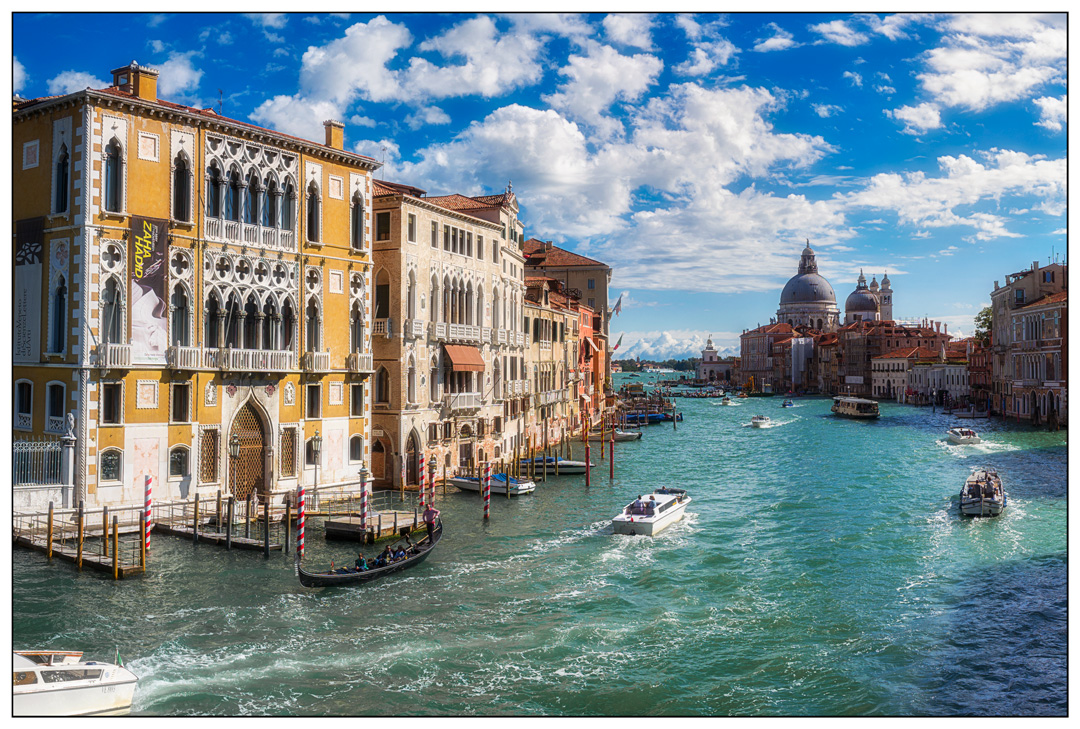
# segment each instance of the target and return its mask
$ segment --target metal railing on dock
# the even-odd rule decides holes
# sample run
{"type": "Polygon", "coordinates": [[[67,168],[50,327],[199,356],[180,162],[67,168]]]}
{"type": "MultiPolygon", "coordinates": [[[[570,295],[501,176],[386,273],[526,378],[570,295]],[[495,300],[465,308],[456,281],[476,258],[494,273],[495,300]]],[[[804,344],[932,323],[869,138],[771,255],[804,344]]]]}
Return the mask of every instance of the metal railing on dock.
{"type": "Polygon", "coordinates": [[[103,508],[96,510],[87,510],[81,506],[73,509],[56,509],[51,503],[47,512],[14,513],[13,524],[13,543],[45,554],[50,561],[55,558],[74,563],[80,570],[86,567],[112,575],[115,580],[144,572],[146,564],[144,510],[140,507],[103,508]]]}

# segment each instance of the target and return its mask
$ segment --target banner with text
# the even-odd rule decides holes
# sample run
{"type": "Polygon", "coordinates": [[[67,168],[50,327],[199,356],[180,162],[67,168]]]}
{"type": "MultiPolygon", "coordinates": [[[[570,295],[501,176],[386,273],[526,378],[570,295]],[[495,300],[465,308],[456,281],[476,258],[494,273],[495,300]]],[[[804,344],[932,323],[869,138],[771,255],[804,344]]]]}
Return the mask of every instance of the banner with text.
{"type": "Polygon", "coordinates": [[[15,258],[13,304],[14,314],[13,361],[40,363],[41,301],[44,228],[44,217],[15,221],[15,258]]]}
{"type": "Polygon", "coordinates": [[[166,239],[166,221],[134,216],[131,221],[130,265],[131,277],[131,339],[133,363],[165,364],[168,344],[166,283],[165,278],[167,240],[166,239]]]}

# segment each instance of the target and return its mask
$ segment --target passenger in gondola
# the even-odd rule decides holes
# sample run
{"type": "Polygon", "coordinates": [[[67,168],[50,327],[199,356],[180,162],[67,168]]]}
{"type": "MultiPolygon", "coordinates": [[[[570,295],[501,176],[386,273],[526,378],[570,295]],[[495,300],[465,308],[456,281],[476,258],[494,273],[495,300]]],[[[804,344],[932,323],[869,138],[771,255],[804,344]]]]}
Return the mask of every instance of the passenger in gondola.
{"type": "Polygon", "coordinates": [[[399,561],[405,559],[406,555],[405,549],[403,547],[399,546],[397,550],[394,553],[394,561],[399,561]]]}
{"type": "Polygon", "coordinates": [[[390,547],[386,546],[382,552],[379,555],[376,562],[376,567],[382,567],[387,565],[391,561],[392,557],[390,547]]]}
{"type": "Polygon", "coordinates": [[[358,557],[354,564],[355,570],[359,572],[366,571],[369,569],[366,559],[361,552],[358,557]]]}

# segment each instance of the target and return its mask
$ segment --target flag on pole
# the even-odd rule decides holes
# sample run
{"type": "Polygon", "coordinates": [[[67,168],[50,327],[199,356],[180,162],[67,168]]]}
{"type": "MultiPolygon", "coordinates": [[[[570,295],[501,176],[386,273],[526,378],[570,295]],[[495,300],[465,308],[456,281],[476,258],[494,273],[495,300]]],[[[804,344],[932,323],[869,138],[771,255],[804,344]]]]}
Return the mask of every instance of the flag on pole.
{"type": "Polygon", "coordinates": [[[612,349],[612,352],[616,351],[619,347],[620,346],[624,336],[624,334],[621,334],[619,339],[618,341],[612,349]]]}
{"type": "Polygon", "coordinates": [[[622,294],[620,296],[612,310],[612,313],[616,316],[620,314],[621,310],[621,306],[622,294]]]}

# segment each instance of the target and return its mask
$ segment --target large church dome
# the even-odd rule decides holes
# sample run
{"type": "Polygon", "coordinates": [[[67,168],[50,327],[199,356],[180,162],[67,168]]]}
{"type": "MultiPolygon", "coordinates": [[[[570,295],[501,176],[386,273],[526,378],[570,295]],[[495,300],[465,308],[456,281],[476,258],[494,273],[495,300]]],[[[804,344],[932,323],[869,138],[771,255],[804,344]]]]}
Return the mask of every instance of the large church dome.
{"type": "Polygon", "coordinates": [[[783,289],[780,300],[780,305],[808,303],[836,303],[835,291],[826,279],[818,274],[814,252],[807,243],[802,253],[798,274],[790,279],[783,289]]]}

